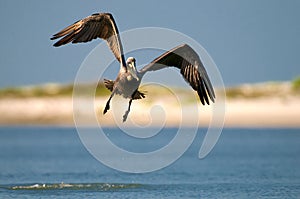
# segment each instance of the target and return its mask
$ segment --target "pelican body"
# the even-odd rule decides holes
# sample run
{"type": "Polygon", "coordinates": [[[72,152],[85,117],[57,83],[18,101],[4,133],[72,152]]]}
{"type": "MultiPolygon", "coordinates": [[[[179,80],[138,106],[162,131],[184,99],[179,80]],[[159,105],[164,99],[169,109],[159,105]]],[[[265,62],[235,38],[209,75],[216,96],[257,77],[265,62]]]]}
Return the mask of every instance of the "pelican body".
{"type": "Polygon", "coordinates": [[[131,57],[129,57],[126,62],[127,70],[127,71],[122,68],[121,68],[116,80],[115,79],[115,84],[113,88],[114,91],[115,89],[115,93],[121,95],[125,98],[130,98],[135,91],[139,86],[141,82],[141,75],[137,73],[135,62],[135,58],[131,57]]]}
{"type": "Polygon", "coordinates": [[[78,21],[55,34],[52,36],[51,40],[62,38],[53,45],[56,47],[61,46],[71,42],[74,43],[88,42],[94,39],[99,38],[106,40],[108,45],[118,61],[120,62],[120,69],[117,77],[114,81],[110,80],[104,79],[104,83],[107,89],[111,90],[111,94],[102,113],[105,114],[110,108],[110,101],[115,94],[120,95],[129,100],[128,108],[123,117],[123,122],[125,122],[128,116],[133,99],[134,100],[145,98],[145,94],[138,90],[142,79],[146,72],[159,70],[168,67],[177,67],[184,78],[197,93],[203,105],[208,104],[209,106],[210,100],[214,103],[215,97],[215,93],[206,71],[198,55],[189,45],[185,44],[180,45],[164,53],[138,71],[136,68],[136,59],[130,56],[126,61],[123,53],[123,49],[117,26],[113,17],[110,13],[97,13],[78,21]]]}

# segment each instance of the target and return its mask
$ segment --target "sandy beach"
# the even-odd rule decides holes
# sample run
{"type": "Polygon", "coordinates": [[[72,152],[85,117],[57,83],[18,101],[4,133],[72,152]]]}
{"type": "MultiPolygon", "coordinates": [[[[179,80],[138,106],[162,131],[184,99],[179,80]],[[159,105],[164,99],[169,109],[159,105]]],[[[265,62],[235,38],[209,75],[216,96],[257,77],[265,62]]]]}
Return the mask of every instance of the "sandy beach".
{"type": "MultiPolygon", "coordinates": [[[[95,98],[94,108],[91,112],[89,100],[83,99],[79,102],[80,106],[73,108],[73,101],[71,97],[40,97],[38,98],[4,98],[0,99],[0,125],[46,125],[69,126],[74,126],[74,115],[77,124],[91,126],[97,125],[109,127],[114,127],[119,125],[128,126],[167,126],[171,127],[200,125],[204,127],[209,125],[212,119],[214,114],[218,114],[217,105],[209,106],[203,106],[197,101],[181,104],[166,97],[162,99],[134,101],[128,120],[124,124],[122,121],[122,116],[127,107],[127,101],[119,97],[112,101],[111,110],[103,116],[102,111],[107,99],[106,97],[95,98]]],[[[254,99],[245,99],[241,98],[227,99],[225,104],[224,127],[300,127],[300,96],[288,96],[286,97],[265,97],[254,99]]],[[[218,120],[222,120],[222,114],[220,114],[218,120]]]]}

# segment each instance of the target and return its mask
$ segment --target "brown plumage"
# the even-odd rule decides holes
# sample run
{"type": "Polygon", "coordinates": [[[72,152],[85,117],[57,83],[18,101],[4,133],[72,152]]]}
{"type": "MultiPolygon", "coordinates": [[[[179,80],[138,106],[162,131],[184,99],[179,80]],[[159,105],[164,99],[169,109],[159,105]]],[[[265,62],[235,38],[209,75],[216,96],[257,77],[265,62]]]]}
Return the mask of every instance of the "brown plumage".
{"type": "Polygon", "coordinates": [[[214,90],[208,76],[206,71],[197,53],[187,44],[183,44],[172,49],[164,53],[160,56],[155,59],[150,63],[140,70],[140,73],[144,75],[146,72],[159,70],[168,67],[176,67],[180,69],[180,71],[184,78],[197,93],[199,97],[202,104],[205,105],[205,101],[209,105],[209,97],[214,103],[215,95],[214,90]]]}
{"type": "Polygon", "coordinates": [[[106,40],[108,45],[112,51],[118,61],[125,67],[125,59],[123,53],[123,49],[122,45],[120,41],[119,32],[113,17],[110,13],[97,13],[78,21],[55,34],[53,36],[50,40],[54,40],[60,38],[62,38],[53,45],[57,47],[71,42],[74,43],[88,42],[94,39],[99,38],[106,40]]]}
{"type": "MultiPolygon", "coordinates": [[[[116,81],[105,79],[104,80],[104,84],[106,88],[112,92],[113,91],[114,83],[116,81]]],[[[146,97],[146,94],[143,92],[141,92],[137,90],[133,95],[132,98],[134,100],[138,99],[142,99],[146,97]]]]}

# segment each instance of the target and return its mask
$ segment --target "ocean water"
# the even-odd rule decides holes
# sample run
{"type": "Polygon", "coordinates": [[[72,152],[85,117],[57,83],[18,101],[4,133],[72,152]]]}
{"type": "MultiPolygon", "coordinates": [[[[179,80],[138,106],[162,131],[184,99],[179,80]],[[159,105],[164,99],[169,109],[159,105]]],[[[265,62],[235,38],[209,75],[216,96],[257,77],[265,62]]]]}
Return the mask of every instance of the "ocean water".
{"type": "MultiPolygon", "coordinates": [[[[85,148],[81,142],[75,128],[33,127],[0,127],[0,198],[123,198],[240,198],[300,198],[300,129],[224,129],[218,143],[210,154],[204,159],[198,159],[198,152],[204,136],[205,129],[199,129],[197,136],[190,148],[186,151],[182,157],[171,165],[161,170],[144,174],[136,174],[120,172],[105,166],[96,160],[85,148]]],[[[176,133],[176,129],[169,128],[163,131],[161,136],[144,144],[138,144],[136,140],[127,140],[118,129],[106,129],[110,137],[115,143],[131,150],[144,151],[162,147],[176,133]]]]}

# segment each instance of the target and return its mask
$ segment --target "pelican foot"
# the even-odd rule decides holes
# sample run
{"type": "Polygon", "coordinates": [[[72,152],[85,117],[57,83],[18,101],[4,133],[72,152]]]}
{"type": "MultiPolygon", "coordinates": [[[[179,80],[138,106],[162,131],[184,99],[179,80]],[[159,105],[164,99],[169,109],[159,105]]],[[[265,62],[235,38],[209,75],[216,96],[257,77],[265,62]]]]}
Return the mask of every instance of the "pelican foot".
{"type": "Polygon", "coordinates": [[[106,104],[105,108],[103,112],[104,115],[110,108],[109,104],[106,104]]]}

